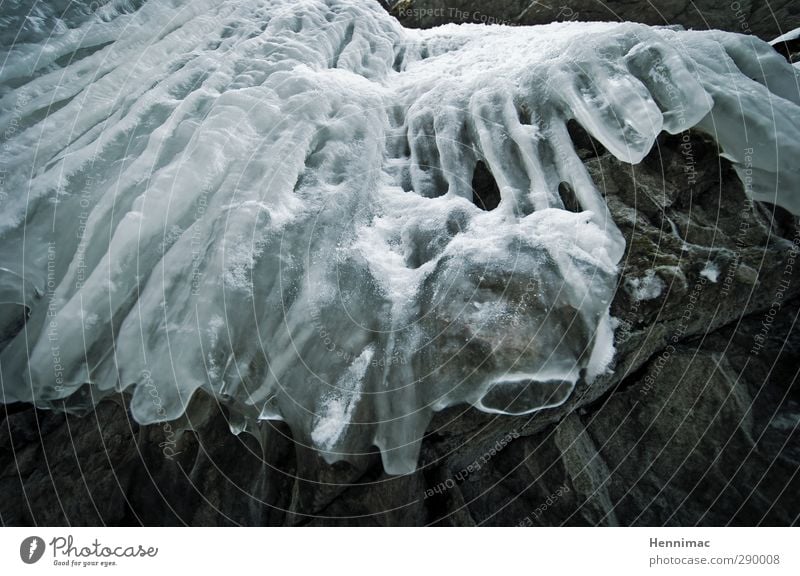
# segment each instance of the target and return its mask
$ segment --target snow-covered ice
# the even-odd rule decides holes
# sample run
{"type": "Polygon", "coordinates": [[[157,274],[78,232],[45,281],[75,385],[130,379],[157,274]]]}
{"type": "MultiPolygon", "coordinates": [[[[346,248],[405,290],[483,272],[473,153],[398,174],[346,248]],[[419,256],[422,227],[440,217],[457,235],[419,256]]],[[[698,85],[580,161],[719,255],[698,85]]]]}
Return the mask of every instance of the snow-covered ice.
{"type": "MultiPolygon", "coordinates": [[[[579,378],[589,381],[609,368],[614,352],[610,307],[624,244],[601,195],[573,149],[566,123],[573,118],[618,158],[636,164],[648,153],[659,133],[698,128],[714,136],[754,197],[800,211],[800,121],[797,72],[765,43],[749,36],[608,23],[562,23],[530,28],[454,24],[427,31],[405,30],[374,2],[349,0],[152,0],[105,3],[95,14],[45,15],[13,45],[5,44],[0,73],[0,364],[4,398],[81,411],[117,389],[131,391],[131,411],[138,422],[149,423],[180,417],[196,389],[204,389],[245,422],[279,418],[288,422],[297,440],[319,449],[329,462],[353,457],[377,446],[390,473],[414,470],[422,436],[434,411],[465,402],[492,413],[523,414],[565,402],[579,378]],[[495,210],[482,210],[473,199],[473,176],[479,166],[489,167],[501,198],[495,210]],[[567,210],[558,190],[563,182],[573,191],[580,210],[567,210]],[[23,330],[19,328],[22,306],[31,311],[23,330]]],[[[8,17],[0,34],[7,43],[19,21],[8,17]]]]}

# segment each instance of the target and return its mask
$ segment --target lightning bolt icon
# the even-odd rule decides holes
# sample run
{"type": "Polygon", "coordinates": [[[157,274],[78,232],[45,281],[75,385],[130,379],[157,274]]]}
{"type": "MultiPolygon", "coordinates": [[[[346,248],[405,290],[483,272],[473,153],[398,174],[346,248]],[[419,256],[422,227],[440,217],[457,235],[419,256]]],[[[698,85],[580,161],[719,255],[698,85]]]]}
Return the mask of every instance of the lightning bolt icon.
{"type": "Polygon", "coordinates": [[[34,552],[37,550],[38,546],[38,539],[34,538],[31,542],[30,545],[29,554],[29,558],[30,560],[33,556],[34,552]]]}

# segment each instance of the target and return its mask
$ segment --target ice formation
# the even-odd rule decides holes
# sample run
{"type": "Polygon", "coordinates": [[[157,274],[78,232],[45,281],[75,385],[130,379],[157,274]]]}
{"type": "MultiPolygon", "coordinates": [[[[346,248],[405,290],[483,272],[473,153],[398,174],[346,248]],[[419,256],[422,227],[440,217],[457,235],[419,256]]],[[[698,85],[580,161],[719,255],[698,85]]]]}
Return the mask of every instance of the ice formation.
{"type": "Polygon", "coordinates": [[[140,423],[174,419],[182,414],[198,388],[223,402],[234,416],[234,429],[251,429],[259,420],[285,420],[298,441],[319,450],[330,462],[380,449],[386,471],[400,473],[414,470],[422,437],[433,412],[455,404],[471,404],[490,413],[523,414],[564,402],[579,379],[590,381],[607,369],[614,355],[610,307],[624,244],[603,199],[575,152],[566,127],[570,119],[578,122],[618,158],[637,164],[648,152],[658,134],[696,128],[712,134],[735,165],[751,197],[800,209],[798,74],[769,45],[749,36],[614,23],[563,23],[527,28],[455,24],[427,31],[405,30],[371,0],[176,0],[109,2],[92,13],[79,3],[53,3],[34,19],[7,14],[1,18],[0,372],[4,402],[30,401],[44,407],[87,409],[111,391],[129,390],[131,412],[140,423]],[[473,177],[490,171],[499,193],[498,201],[473,197],[473,177]],[[567,210],[558,188],[572,190],[578,210],[567,210]],[[55,9],[76,5],[68,18],[55,9]]]}

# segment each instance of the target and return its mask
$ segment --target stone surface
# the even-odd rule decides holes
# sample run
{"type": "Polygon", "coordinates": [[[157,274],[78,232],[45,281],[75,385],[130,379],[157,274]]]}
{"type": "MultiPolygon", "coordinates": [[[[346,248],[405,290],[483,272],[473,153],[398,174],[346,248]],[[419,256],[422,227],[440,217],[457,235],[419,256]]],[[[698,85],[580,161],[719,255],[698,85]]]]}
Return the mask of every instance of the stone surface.
{"type": "Polygon", "coordinates": [[[621,322],[616,332],[617,357],[614,372],[578,389],[565,406],[521,418],[491,416],[462,406],[438,413],[424,440],[419,470],[409,476],[387,477],[377,454],[357,467],[341,463],[331,467],[293,442],[285,426],[266,423],[254,434],[230,435],[223,409],[200,397],[184,422],[138,427],[124,408],[125,398],[106,399],[85,417],[38,411],[18,404],[0,407],[0,522],[5,525],[547,525],[796,525],[800,511],[800,447],[798,429],[800,418],[800,332],[795,328],[800,305],[797,257],[798,220],[768,205],[749,203],[735,174],[710,140],[696,133],[661,138],[656,149],[638,166],[622,165],[577,129],[572,130],[585,162],[604,194],[629,245],[612,313],[621,322]],[[640,291],[644,281],[661,290],[640,291]],[[637,293],[654,297],[636,300],[637,293]]]}
{"type": "Polygon", "coordinates": [[[405,26],[426,28],[450,22],[499,23],[510,25],[544,24],[560,21],[631,21],[654,25],[680,25],[688,29],[718,29],[756,35],[769,40],[800,26],[800,5],[792,0],[739,0],[731,2],[721,2],[713,0],[652,0],[645,2],[626,0],[547,0],[543,2],[526,0],[452,0],[445,2],[434,0],[401,0],[384,3],[405,26]]]}

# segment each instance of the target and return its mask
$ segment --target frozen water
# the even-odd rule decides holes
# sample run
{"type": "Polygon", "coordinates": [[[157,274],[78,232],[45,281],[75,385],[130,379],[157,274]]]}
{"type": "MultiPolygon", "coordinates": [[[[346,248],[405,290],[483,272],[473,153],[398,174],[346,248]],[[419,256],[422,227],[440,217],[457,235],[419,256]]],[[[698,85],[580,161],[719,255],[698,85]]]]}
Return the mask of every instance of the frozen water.
{"type": "Polygon", "coordinates": [[[523,414],[564,402],[579,379],[591,380],[608,369],[614,354],[610,305],[624,243],[599,192],[574,151],[565,125],[573,118],[619,158],[636,164],[648,153],[658,134],[696,127],[713,135],[737,168],[750,196],[800,211],[798,73],[764,42],[740,35],[604,23],[574,23],[525,28],[450,25],[427,31],[405,30],[375,3],[343,0],[168,0],[107,3],[95,12],[46,10],[12,46],[9,40],[23,19],[16,12],[0,19],[5,44],[0,82],[1,185],[0,200],[0,366],[4,402],[30,400],[41,406],[83,410],[111,391],[129,390],[133,416],[145,424],[183,415],[194,392],[201,388],[227,405],[239,421],[286,420],[297,440],[319,449],[328,461],[354,458],[377,445],[389,473],[413,471],[423,433],[434,411],[463,402],[492,413],[523,414]],[[558,190],[570,190],[574,198],[565,204],[558,190]]]}

